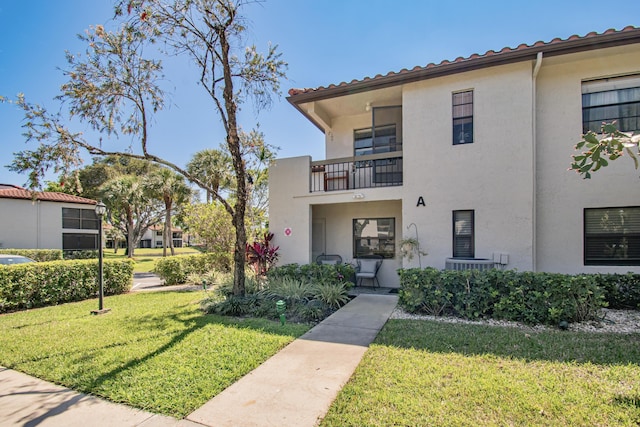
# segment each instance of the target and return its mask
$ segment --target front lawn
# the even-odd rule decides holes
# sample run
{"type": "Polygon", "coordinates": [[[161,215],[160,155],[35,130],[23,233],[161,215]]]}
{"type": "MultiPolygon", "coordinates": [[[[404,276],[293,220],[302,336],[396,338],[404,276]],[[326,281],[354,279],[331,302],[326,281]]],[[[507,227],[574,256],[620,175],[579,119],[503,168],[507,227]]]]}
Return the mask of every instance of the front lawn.
{"type": "Polygon", "coordinates": [[[537,332],[505,327],[453,324],[413,320],[390,320],[383,329],[346,386],[340,393],[321,425],[326,426],[506,426],[635,426],[640,424],[640,334],[627,335],[552,331],[537,332]]]}
{"type": "Polygon", "coordinates": [[[0,316],[0,365],[13,369],[84,392],[153,412],[181,418],[190,413],[308,330],[309,326],[289,324],[283,327],[278,323],[261,319],[234,319],[202,314],[197,303],[205,297],[205,293],[162,292],[131,294],[105,298],[105,306],[112,309],[111,313],[94,317],[88,313],[97,307],[97,300],[93,300],[9,314],[0,316]]]}
{"type": "MultiPolygon", "coordinates": [[[[134,273],[144,273],[151,272],[154,267],[155,263],[158,259],[162,258],[163,250],[162,248],[136,248],[134,251],[134,273]]],[[[126,259],[125,249],[119,249],[117,253],[113,253],[113,249],[105,249],[104,252],[105,259],[126,259]]],[[[190,247],[183,247],[179,248],[175,248],[176,255],[199,254],[199,251],[190,247]]],[[[170,256],[170,249],[167,249],[168,256],[170,256]]]]}

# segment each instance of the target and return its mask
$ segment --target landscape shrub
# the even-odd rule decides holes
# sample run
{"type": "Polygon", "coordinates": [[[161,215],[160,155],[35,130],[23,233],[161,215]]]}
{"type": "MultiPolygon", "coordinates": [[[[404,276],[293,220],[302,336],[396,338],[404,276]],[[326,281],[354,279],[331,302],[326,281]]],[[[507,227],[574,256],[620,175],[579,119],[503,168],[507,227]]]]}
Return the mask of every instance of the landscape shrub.
{"type": "Polygon", "coordinates": [[[271,268],[267,274],[268,279],[279,279],[286,278],[312,283],[332,283],[336,284],[341,283],[348,287],[352,285],[351,280],[355,273],[354,267],[349,264],[338,264],[334,265],[328,264],[310,264],[300,265],[295,263],[271,268]]]}
{"type": "Polygon", "coordinates": [[[63,258],[66,260],[92,259],[95,259],[99,257],[99,250],[64,250],[63,253],[63,258]]]}
{"type": "Polygon", "coordinates": [[[398,269],[401,283],[399,294],[401,307],[410,312],[421,312],[432,315],[451,315],[469,319],[492,318],[524,322],[531,324],[556,324],[561,321],[577,322],[596,318],[599,309],[606,304],[604,287],[599,284],[598,276],[582,274],[573,276],[560,274],[505,271],[496,269],[484,271],[475,270],[461,271],[427,269],[398,269]]]}
{"type": "Polygon", "coordinates": [[[600,274],[596,275],[599,285],[605,290],[605,297],[609,308],[616,309],[640,309],[640,274],[635,274],[630,272],[626,274],[600,274]]]}
{"type": "Polygon", "coordinates": [[[153,271],[160,276],[164,280],[166,285],[172,285],[185,283],[189,275],[194,274],[204,274],[212,271],[225,272],[230,272],[232,262],[231,255],[227,253],[216,252],[203,254],[174,256],[161,258],[156,261],[153,271]]]}
{"type": "Polygon", "coordinates": [[[277,319],[276,304],[278,300],[286,301],[286,321],[297,322],[316,322],[323,319],[342,306],[349,302],[348,288],[353,284],[347,280],[353,273],[353,267],[349,265],[319,265],[315,264],[305,265],[292,264],[270,269],[265,280],[248,274],[245,285],[246,297],[231,296],[231,283],[225,283],[217,287],[215,294],[209,297],[202,305],[205,312],[227,315],[248,315],[273,319],[277,319]]]}
{"type": "MultiPolygon", "coordinates": [[[[98,262],[94,260],[74,260],[70,261],[58,261],[0,266],[0,313],[59,304],[87,299],[96,297],[98,290],[98,262]]],[[[106,260],[104,264],[104,295],[113,295],[127,292],[132,285],[133,263],[129,260],[106,260]]]]}
{"type": "Polygon", "coordinates": [[[32,259],[38,262],[43,262],[59,260],[63,260],[63,251],[60,249],[0,249],[0,254],[7,254],[24,256],[32,259]]]}

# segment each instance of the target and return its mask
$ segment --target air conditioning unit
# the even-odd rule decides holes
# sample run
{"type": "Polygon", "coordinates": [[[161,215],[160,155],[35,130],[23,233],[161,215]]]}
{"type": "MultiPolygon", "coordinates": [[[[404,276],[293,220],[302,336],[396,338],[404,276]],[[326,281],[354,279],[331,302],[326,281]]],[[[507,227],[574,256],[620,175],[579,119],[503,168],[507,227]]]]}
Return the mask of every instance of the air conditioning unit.
{"type": "Polygon", "coordinates": [[[462,258],[447,258],[445,262],[445,270],[487,270],[495,268],[495,264],[494,260],[490,259],[462,258]]]}

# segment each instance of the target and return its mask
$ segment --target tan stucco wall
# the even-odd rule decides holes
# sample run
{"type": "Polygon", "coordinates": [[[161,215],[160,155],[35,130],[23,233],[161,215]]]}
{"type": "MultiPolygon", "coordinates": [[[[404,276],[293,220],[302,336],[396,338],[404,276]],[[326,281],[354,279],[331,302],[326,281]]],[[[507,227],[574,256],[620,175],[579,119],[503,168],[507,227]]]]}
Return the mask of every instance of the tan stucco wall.
{"type": "MultiPolygon", "coordinates": [[[[94,205],[87,205],[17,199],[0,198],[0,246],[4,248],[31,249],[62,249],[62,207],[88,209],[94,209],[94,205]]],[[[97,233],[97,230],[79,230],[65,229],[64,232],[97,233]]]]}
{"type": "Polygon", "coordinates": [[[570,273],[581,272],[640,272],[640,267],[583,266],[583,208],[630,206],[640,206],[640,184],[638,180],[638,172],[629,158],[620,158],[605,168],[593,174],[591,180],[584,180],[574,172],[567,171],[575,143],[581,139],[582,126],[581,81],[591,79],[640,72],[640,46],[625,46],[625,47],[545,59],[538,78],[537,121],[538,148],[537,152],[538,164],[537,238],[539,270],[570,273]]]}

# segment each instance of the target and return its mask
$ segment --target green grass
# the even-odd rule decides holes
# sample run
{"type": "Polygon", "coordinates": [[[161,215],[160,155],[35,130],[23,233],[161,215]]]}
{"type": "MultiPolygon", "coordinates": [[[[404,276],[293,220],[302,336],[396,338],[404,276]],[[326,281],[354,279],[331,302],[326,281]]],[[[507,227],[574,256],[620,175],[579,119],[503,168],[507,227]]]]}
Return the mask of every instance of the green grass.
{"type": "Polygon", "coordinates": [[[113,311],[103,316],[93,316],[88,313],[97,307],[97,301],[93,300],[9,314],[0,316],[0,365],[81,391],[150,411],[177,417],[184,417],[270,357],[307,330],[308,326],[289,324],[283,327],[278,323],[260,319],[235,320],[201,313],[198,304],[205,293],[160,292],[123,295],[105,298],[105,305],[113,311]]]}
{"type": "Polygon", "coordinates": [[[493,426],[633,426],[640,424],[640,334],[623,335],[579,333],[555,331],[534,332],[513,328],[404,320],[390,320],[368,351],[352,378],[340,393],[321,425],[326,426],[468,426],[472,425],[493,426]]]}
{"type": "MultiPolygon", "coordinates": [[[[135,262],[134,267],[134,273],[143,273],[150,272],[153,268],[157,259],[162,256],[163,251],[162,248],[136,248],[134,251],[134,258],[135,262]]],[[[119,249],[118,253],[114,253],[112,249],[105,249],[104,253],[105,259],[122,259],[126,258],[125,253],[125,249],[119,249]]],[[[188,247],[183,247],[181,248],[175,248],[176,255],[199,254],[200,252],[195,249],[188,247]]],[[[168,248],[166,253],[170,254],[170,250],[168,248]]]]}

